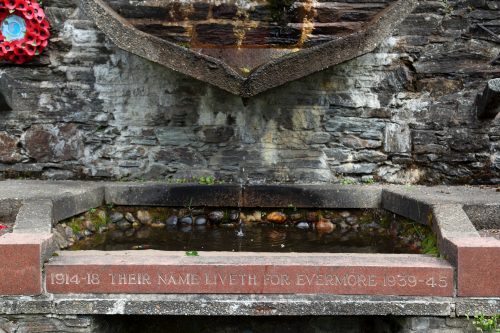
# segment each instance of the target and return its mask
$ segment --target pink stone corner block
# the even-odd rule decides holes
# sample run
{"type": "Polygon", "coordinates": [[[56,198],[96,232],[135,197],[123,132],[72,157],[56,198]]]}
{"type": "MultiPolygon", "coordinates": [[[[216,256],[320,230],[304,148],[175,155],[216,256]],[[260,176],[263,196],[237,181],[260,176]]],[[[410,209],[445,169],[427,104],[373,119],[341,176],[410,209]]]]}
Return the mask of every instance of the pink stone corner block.
{"type": "Polygon", "coordinates": [[[42,293],[42,262],[52,247],[52,235],[48,234],[11,233],[0,237],[0,295],[37,295],[42,293]]]}
{"type": "Polygon", "coordinates": [[[474,237],[472,238],[466,238],[454,239],[453,242],[457,247],[457,269],[458,273],[457,282],[457,292],[458,296],[478,297],[496,297],[500,296],[500,240],[488,237],[474,237]]]}

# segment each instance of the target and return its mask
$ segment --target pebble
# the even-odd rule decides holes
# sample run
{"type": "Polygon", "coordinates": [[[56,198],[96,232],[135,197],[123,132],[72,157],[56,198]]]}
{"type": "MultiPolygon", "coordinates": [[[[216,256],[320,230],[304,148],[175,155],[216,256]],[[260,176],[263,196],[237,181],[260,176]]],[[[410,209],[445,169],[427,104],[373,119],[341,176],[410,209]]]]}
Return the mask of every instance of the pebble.
{"type": "Polygon", "coordinates": [[[341,213],[340,211],[340,216],[344,218],[346,218],[352,215],[347,211],[342,211],[341,213]]]}
{"type": "Polygon", "coordinates": [[[266,217],[267,221],[271,222],[272,223],[276,223],[281,224],[285,222],[287,218],[287,217],[284,213],[278,212],[270,212],[266,217]]]}
{"type": "Polygon", "coordinates": [[[137,221],[136,221],[132,223],[132,227],[136,229],[140,228],[141,227],[141,223],[140,223],[137,221]]]}
{"type": "Polygon", "coordinates": [[[350,226],[351,224],[351,226],[356,224],[358,219],[354,216],[349,216],[345,218],[345,220],[350,226]]]}
{"type": "Polygon", "coordinates": [[[207,219],[203,216],[197,216],[195,219],[194,224],[197,225],[206,225],[207,223],[207,219]]]}
{"type": "Polygon", "coordinates": [[[135,222],[136,220],[134,216],[129,212],[128,211],[125,215],[125,217],[126,221],[127,221],[131,223],[135,222]]]}
{"type": "Polygon", "coordinates": [[[300,229],[309,229],[310,227],[308,222],[302,221],[300,222],[298,222],[295,226],[300,229]]]}
{"type": "Polygon", "coordinates": [[[169,217],[168,217],[166,221],[166,224],[169,226],[173,226],[177,225],[178,221],[178,217],[174,215],[173,215],[169,217]]]}
{"type": "Polygon", "coordinates": [[[151,224],[152,220],[151,216],[149,212],[144,210],[141,210],[137,211],[137,218],[142,224],[147,225],[151,224]]]}
{"type": "Polygon", "coordinates": [[[330,233],[332,232],[336,229],[336,225],[335,225],[330,221],[326,219],[322,218],[315,224],[316,230],[326,233],[330,233]]]}
{"type": "Polygon", "coordinates": [[[191,225],[193,222],[193,220],[191,216],[185,216],[180,219],[180,223],[186,225],[191,225]]]}
{"type": "Polygon", "coordinates": [[[219,223],[223,220],[224,216],[224,212],[220,211],[213,211],[208,214],[208,216],[209,220],[214,223],[219,223]]]}
{"type": "Polygon", "coordinates": [[[303,217],[304,216],[300,213],[294,213],[290,214],[290,219],[295,222],[301,220],[303,217]]]}
{"type": "Polygon", "coordinates": [[[229,214],[229,220],[235,222],[235,221],[239,221],[240,215],[239,211],[235,210],[232,210],[229,214]]]}
{"type": "Polygon", "coordinates": [[[74,233],[71,227],[67,226],[66,225],[65,231],[64,229],[66,237],[69,238],[74,237],[74,233]]]}
{"type": "Polygon", "coordinates": [[[92,222],[93,221],[87,220],[85,222],[85,227],[86,229],[91,231],[94,232],[96,231],[96,227],[95,226],[92,222]]]}
{"type": "Polygon", "coordinates": [[[255,220],[255,222],[261,222],[262,220],[262,212],[260,211],[254,211],[253,214],[253,216],[255,220]]]}
{"type": "Polygon", "coordinates": [[[163,228],[167,225],[163,222],[159,221],[156,221],[154,222],[149,225],[153,228],[163,228]]]}
{"type": "Polygon", "coordinates": [[[102,226],[98,228],[100,229],[97,231],[101,234],[108,231],[110,229],[106,226],[102,226]]]}
{"type": "Polygon", "coordinates": [[[92,235],[93,233],[93,232],[87,229],[83,231],[83,235],[86,237],[88,237],[92,235]]]}
{"type": "Polygon", "coordinates": [[[124,217],[124,215],[122,213],[118,212],[113,212],[110,216],[110,220],[112,223],[116,223],[123,219],[124,217]]]}

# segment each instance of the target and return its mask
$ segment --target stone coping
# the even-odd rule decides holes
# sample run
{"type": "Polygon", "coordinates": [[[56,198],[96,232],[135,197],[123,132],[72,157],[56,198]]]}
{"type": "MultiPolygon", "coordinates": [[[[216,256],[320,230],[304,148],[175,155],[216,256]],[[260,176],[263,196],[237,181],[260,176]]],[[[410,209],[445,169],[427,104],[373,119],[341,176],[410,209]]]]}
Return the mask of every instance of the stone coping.
{"type": "Polygon", "coordinates": [[[449,317],[470,315],[475,313],[494,314],[500,311],[500,298],[433,297],[343,295],[326,295],[322,294],[310,295],[297,294],[289,295],[254,295],[208,294],[124,294],[100,295],[76,294],[64,295],[51,294],[42,296],[0,297],[0,314],[24,314],[93,315],[97,314],[156,315],[209,315],[250,316],[285,315],[291,316],[314,315],[390,315],[413,316],[440,316],[449,317]]]}
{"type": "MultiPolygon", "coordinates": [[[[16,281],[15,276],[29,267],[31,271],[29,289],[25,281],[18,279],[18,283],[0,283],[0,293],[6,295],[45,295],[52,302],[56,299],[67,299],[67,294],[57,295],[50,293],[50,270],[69,257],[66,252],[54,258],[45,267],[49,275],[43,276],[40,261],[51,256],[54,250],[51,237],[46,237],[53,223],[105,203],[125,205],[184,205],[185,200],[195,206],[230,206],[275,207],[293,205],[297,207],[340,208],[383,208],[425,224],[430,224],[438,236],[440,251],[452,266],[446,263],[442,268],[447,280],[454,269],[455,288],[442,294],[418,292],[411,295],[455,296],[440,299],[448,310],[426,312],[433,302],[421,306],[421,315],[428,314],[450,313],[450,309],[461,309],[462,313],[475,304],[475,297],[490,296],[479,301],[482,308],[498,311],[500,288],[496,280],[500,273],[500,240],[480,237],[471,220],[478,217],[467,215],[463,208],[467,206],[483,207],[486,213],[490,206],[497,210],[500,203],[500,193],[493,188],[442,186],[431,187],[386,185],[223,185],[204,186],[196,185],[169,185],[155,182],[145,183],[78,182],[70,181],[1,181],[0,186],[0,201],[15,200],[23,204],[17,216],[14,232],[8,236],[0,237],[0,251],[5,259],[0,273],[0,281],[16,281]],[[43,277],[47,284],[48,294],[40,282],[43,277]],[[8,240],[12,237],[17,238],[15,244],[8,240]]],[[[387,297],[396,302],[403,296],[389,296],[395,292],[390,290],[379,295],[364,295],[363,314],[376,313],[385,301],[375,301],[381,297],[387,297]]],[[[334,308],[351,303],[345,300],[358,299],[354,296],[342,296],[338,294],[357,294],[352,290],[334,290],[331,300],[330,314],[341,314],[334,308]]],[[[411,309],[423,299],[430,299],[424,296],[407,297],[402,309],[387,305],[391,314],[414,314],[411,309]]],[[[288,291],[300,299],[326,297],[325,289],[312,289],[308,290],[292,289],[288,291]]],[[[244,294],[241,290],[237,290],[240,303],[247,304],[257,296],[274,296],[268,295],[244,294]]],[[[84,270],[86,265],[99,265],[101,259],[89,257],[88,262],[73,266],[84,270]]],[[[302,314],[315,313],[315,306],[304,301],[302,314]]],[[[380,255],[384,263],[385,274],[391,267],[390,256],[380,255]]],[[[275,314],[288,314],[288,305],[281,302],[275,314]]],[[[272,269],[280,265],[278,259],[274,264],[271,257],[269,265],[259,265],[260,269],[272,269]]],[[[99,305],[112,295],[92,294],[99,305]]],[[[23,299],[37,305],[41,297],[16,299],[17,307],[23,299]]],[[[129,295],[125,298],[137,307],[147,306],[129,295]]],[[[345,270],[353,264],[340,260],[335,267],[345,270]]],[[[418,268],[418,260],[404,259],[404,255],[397,255],[399,261],[415,262],[412,269],[418,268]]],[[[164,300],[179,299],[182,295],[156,295],[164,300]]],[[[497,216],[484,214],[494,223],[499,224],[497,216]]],[[[86,297],[82,304],[92,307],[96,305],[86,297]]],[[[226,264],[231,262],[229,253],[220,258],[226,264]]],[[[182,291],[189,294],[208,291],[192,289],[182,291]]],[[[246,256],[241,254],[232,269],[236,267],[246,256]]],[[[318,261],[316,268],[329,269],[327,264],[322,264],[318,261]]],[[[185,264],[183,259],[173,265],[178,268],[185,264]]],[[[148,290],[142,292],[172,292],[169,290],[148,290]]],[[[123,292],[119,290],[104,289],[99,292],[123,292]]],[[[82,291],[69,288],[66,292],[77,293],[82,291]]],[[[0,303],[5,305],[9,298],[2,297],[0,303]]],[[[366,257],[365,264],[355,267],[368,269],[366,257]]],[[[166,300],[160,307],[171,308],[166,300]]],[[[135,309],[136,313],[144,313],[148,310],[135,309]]],[[[212,289],[213,294],[227,291],[212,289]]],[[[336,274],[331,271],[319,271],[324,274],[336,274]]],[[[183,307],[193,307],[187,300],[183,307]]],[[[113,306],[123,306],[117,299],[113,306]]],[[[209,295],[191,296],[206,299],[209,295]]],[[[284,289],[269,290],[276,294],[284,289]]],[[[247,314],[256,314],[255,309],[249,310],[247,314]]],[[[157,267],[150,266],[152,275],[157,267]]],[[[135,282],[136,276],[126,276],[135,282]]],[[[124,273],[136,274],[133,270],[124,273]]],[[[301,261],[296,254],[294,260],[301,261]]],[[[395,294],[407,295],[403,291],[395,294]]],[[[300,269],[308,269],[306,264],[300,269]]],[[[248,290],[253,293],[262,291],[248,290]]],[[[318,271],[309,271],[315,275],[318,271]]],[[[123,289],[128,292],[134,289],[123,289]]]]}

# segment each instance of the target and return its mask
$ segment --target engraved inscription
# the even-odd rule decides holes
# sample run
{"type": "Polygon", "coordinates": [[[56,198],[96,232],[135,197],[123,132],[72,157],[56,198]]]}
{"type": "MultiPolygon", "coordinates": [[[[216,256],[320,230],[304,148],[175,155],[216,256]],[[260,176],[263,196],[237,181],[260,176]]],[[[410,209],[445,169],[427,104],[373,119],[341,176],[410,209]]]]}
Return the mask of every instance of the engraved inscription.
{"type": "Polygon", "coordinates": [[[153,274],[149,272],[120,272],[104,274],[96,272],[90,272],[77,274],[69,273],[57,273],[51,272],[48,276],[47,281],[48,285],[57,286],[96,286],[105,285],[111,289],[127,286],[134,286],[139,291],[145,288],[149,290],[156,285],[155,290],[169,291],[172,287],[222,287],[246,287],[250,288],[259,286],[275,288],[320,288],[326,290],[344,287],[350,290],[358,288],[365,290],[376,288],[395,289],[411,289],[415,288],[436,289],[447,288],[451,285],[450,277],[438,273],[414,275],[410,274],[365,274],[351,273],[333,274],[299,273],[263,273],[265,274],[214,272],[207,273],[193,272],[168,272],[157,271],[153,274]]]}

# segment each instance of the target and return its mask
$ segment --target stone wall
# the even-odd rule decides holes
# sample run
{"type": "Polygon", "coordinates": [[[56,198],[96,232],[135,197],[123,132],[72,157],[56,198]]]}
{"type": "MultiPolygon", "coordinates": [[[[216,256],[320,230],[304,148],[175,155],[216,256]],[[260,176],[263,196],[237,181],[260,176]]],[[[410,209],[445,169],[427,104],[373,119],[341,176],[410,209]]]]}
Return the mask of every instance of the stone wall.
{"type": "Polygon", "coordinates": [[[361,333],[365,332],[378,333],[470,333],[477,332],[471,323],[465,318],[405,317],[348,316],[286,317],[221,317],[153,316],[59,316],[26,315],[22,316],[8,316],[0,317],[0,333],[49,333],[53,332],[78,333],[130,333],[134,332],[153,333],[168,331],[174,333],[206,332],[221,333],[266,333],[275,332],[306,333],[361,333]]]}
{"type": "Polygon", "coordinates": [[[487,79],[500,76],[500,41],[492,33],[500,34],[500,1],[468,0],[424,0],[403,25],[374,52],[248,99],[242,99],[118,49],[101,34],[78,8],[78,0],[46,0],[44,6],[52,27],[49,47],[36,63],[20,66],[2,65],[0,71],[0,178],[27,177],[58,179],[152,179],[183,178],[213,175],[226,181],[249,182],[294,182],[298,183],[372,181],[403,183],[498,183],[500,179],[500,119],[476,120],[473,104],[475,97],[485,86],[487,79]]]}

